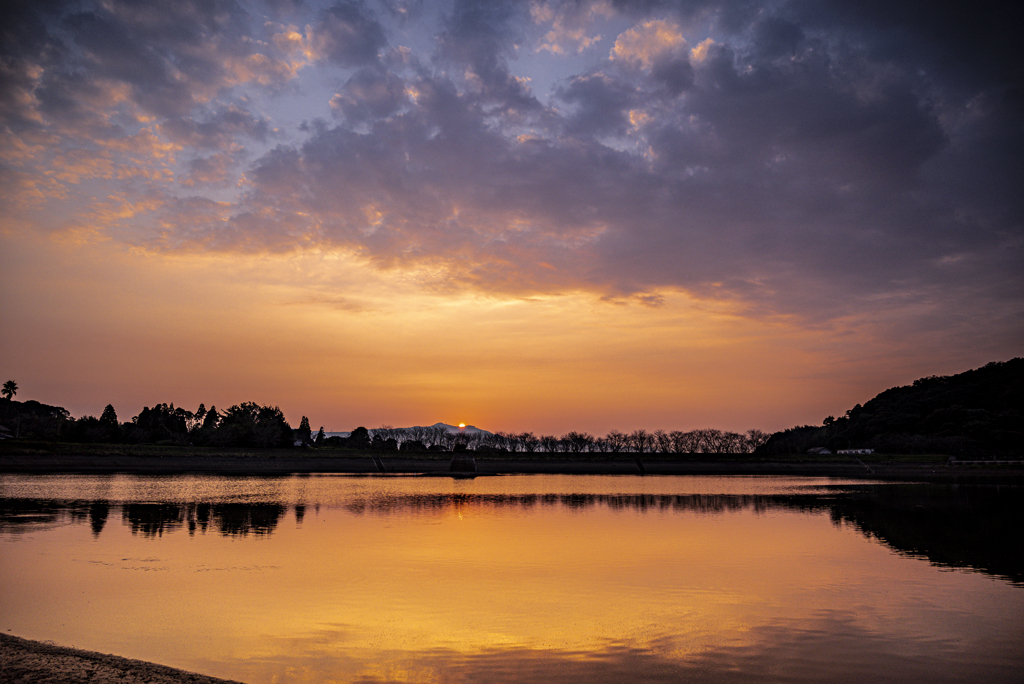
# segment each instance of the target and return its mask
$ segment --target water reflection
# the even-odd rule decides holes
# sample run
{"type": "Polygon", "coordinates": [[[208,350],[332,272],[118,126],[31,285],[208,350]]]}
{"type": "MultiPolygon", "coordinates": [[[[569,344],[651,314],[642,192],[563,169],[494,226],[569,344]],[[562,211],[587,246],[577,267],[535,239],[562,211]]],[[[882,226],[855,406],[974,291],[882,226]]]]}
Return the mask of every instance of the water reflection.
{"type": "Polygon", "coordinates": [[[1019,681],[1024,614],[1019,536],[1023,504],[1020,488],[912,486],[817,480],[581,477],[481,478],[470,482],[423,478],[130,478],[0,478],[0,631],[155,661],[253,684],[335,681],[422,682],[714,681],[718,682],[873,681],[1019,681]],[[974,572],[940,572],[935,566],[978,569],[974,572]]]}
{"type": "MultiPolygon", "coordinates": [[[[352,497],[341,506],[354,515],[434,515],[450,512],[461,514],[512,509],[560,508],[580,511],[598,506],[616,511],[717,514],[749,510],[760,513],[776,510],[827,511],[837,527],[846,524],[904,554],[925,558],[937,565],[954,568],[973,568],[1024,586],[1024,547],[1015,542],[1024,526],[1024,494],[1019,487],[919,485],[839,485],[809,494],[679,494],[524,493],[518,494],[455,492],[383,493],[352,497]]],[[[271,536],[290,509],[300,526],[307,511],[307,503],[259,502],[209,503],[128,502],[120,506],[122,521],[133,533],[151,539],[185,528],[191,536],[211,530],[228,537],[271,536]]],[[[89,523],[94,537],[101,535],[112,506],[106,501],[71,501],[7,498],[0,499],[0,531],[17,533],[69,523],[89,523]]]]}
{"type": "Polygon", "coordinates": [[[34,531],[62,524],[66,521],[76,523],[89,521],[94,537],[98,537],[106,524],[110,506],[107,501],[67,501],[0,498],[0,532],[17,533],[34,531]]]}
{"type": "Polygon", "coordinates": [[[231,503],[223,504],[195,503],[182,505],[163,503],[135,503],[122,505],[122,517],[133,533],[148,537],[161,537],[166,532],[187,528],[190,535],[194,535],[197,530],[204,535],[211,526],[222,535],[233,537],[242,537],[250,535],[262,536],[271,534],[287,511],[287,506],[275,503],[231,503]]]}
{"type": "Polygon", "coordinates": [[[416,651],[414,659],[402,652],[384,649],[351,657],[340,673],[337,664],[310,665],[330,658],[330,651],[337,646],[338,636],[330,633],[306,638],[298,649],[283,649],[289,654],[255,658],[247,666],[253,674],[274,673],[273,681],[313,681],[302,673],[329,670],[341,681],[380,682],[544,682],[548,684],[606,684],[639,681],[652,683],[711,682],[718,684],[773,684],[826,681],[832,684],[981,681],[986,682],[1017,682],[1019,673],[1000,653],[1014,648],[1013,635],[1004,635],[965,654],[956,639],[889,639],[867,627],[849,610],[822,610],[807,621],[781,618],[752,628],[741,642],[719,644],[681,658],[678,643],[668,636],[655,639],[643,647],[626,640],[608,639],[599,647],[585,651],[519,647],[513,645],[495,646],[468,653],[456,648],[429,648],[416,651]],[[823,656],[827,656],[827,669],[823,669],[823,656]]]}

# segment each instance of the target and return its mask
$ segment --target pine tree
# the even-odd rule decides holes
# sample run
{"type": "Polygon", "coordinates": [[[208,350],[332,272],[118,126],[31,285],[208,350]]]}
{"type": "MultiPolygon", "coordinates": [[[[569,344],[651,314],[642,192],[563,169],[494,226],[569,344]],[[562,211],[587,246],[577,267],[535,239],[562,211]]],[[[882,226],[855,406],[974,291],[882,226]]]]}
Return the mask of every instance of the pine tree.
{"type": "Polygon", "coordinates": [[[303,444],[309,444],[311,437],[311,429],[308,417],[302,416],[296,436],[303,444]]]}

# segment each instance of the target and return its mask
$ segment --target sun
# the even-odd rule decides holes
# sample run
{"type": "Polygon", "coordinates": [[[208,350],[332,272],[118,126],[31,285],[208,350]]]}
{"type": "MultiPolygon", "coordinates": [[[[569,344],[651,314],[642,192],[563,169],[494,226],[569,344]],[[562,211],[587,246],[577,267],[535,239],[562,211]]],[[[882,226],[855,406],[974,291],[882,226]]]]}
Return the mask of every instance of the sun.
{"type": "Polygon", "coordinates": [[[461,429],[466,427],[466,424],[464,423],[460,423],[459,426],[460,430],[461,429]]]}

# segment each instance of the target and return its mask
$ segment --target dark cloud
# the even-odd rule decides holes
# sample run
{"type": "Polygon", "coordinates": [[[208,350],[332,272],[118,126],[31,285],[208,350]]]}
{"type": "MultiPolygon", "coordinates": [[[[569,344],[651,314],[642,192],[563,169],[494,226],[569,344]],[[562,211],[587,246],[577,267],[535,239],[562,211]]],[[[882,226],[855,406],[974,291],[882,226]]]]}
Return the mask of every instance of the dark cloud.
{"type": "MultiPolygon", "coordinates": [[[[174,66],[165,54],[135,35],[121,22],[97,12],[75,14],[66,19],[65,26],[73,35],[77,47],[83,51],[86,68],[92,78],[111,79],[132,85],[136,101],[147,110],[166,116],[186,114],[192,107],[193,103],[188,82],[174,78],[174,66]]],[[[46,86],[63,90],[64,83],[51,81],[46,86]]]]}
{"type": "Polygon", "coordinates": [[[15,3],[25,8],[6,17],[3,68],[15,77],[0,88],[0,93],[18,92],[19,111],[8,114],[8,120],[37,118],[34,110],[46,117],[72,126],[76,120],[88,126],[93,111],[112,106],[110,90],[121,84],[128,86],[131,101],[146,112],[165,117],[185,117],[194,106],[225,87],[227,61],[252,54],[244,36],[249,17],[235,2],[179,2],[164,4],[114,1],[105,3],[79,2],[15,3]]]}
{"type": "MultiPolygon", "coordinates": [[[[228,150],[282,141],[247,86],[274,97],[272,84],[297,73],[340,80],[319,87],[315,109],[294,115],[316,120],[293,131],[302,137],[264,152],[245,173],[245,193],[229,217],[180,223],[182,234],[159,233],[162,245],[198,244],[224,249],[280,249],[313,243],[349,249],[382,266],[425,263],[463,286],[518,293],[588,289],[611,298],[634,296],[656,302],[658,290],[675,288],[732,301],[749,311],[825,321],[884,306],[961,307],[1010,321],[1024,282],[1022,173],[1024,101],[1016,33],[1020,11],[990,4],[942,7],[854,0],[816,2],[619,2],[615,26],[630,26],[622,49],[562,57],[537,51],[542,33],[525,2],[457,0],[427,36],[416,22],[434,8],[428,3],[388,1],[380,5],[358,2],[273,4],[274,13],[289,23],[270,26],[233,3],[127,3],[41,5],[8,13],[15,30],[2,28],[0,112],[11,131],[63,126],[108,139],[126,139],[142,120],[170,142],[191,148],[178,189],[226,184],[241,160],[228,150]],[[539,100],[512,67],[543,62],[556,84],[549,101],[539,100]],[[334,64],[344,69],[303,69],[302,59],[334,64]]],[[[197,217],[199,204],[167,204],[197,217]]],[[[588,16],[582,4],[552,9],[588,16]]]]}
{"type": "Polygon", "coordinates": [[[754,25],[754,44],[758,57],[766,59],[785,58],[791,57],[797,54],[799,47],[805,36],[800,27],[793,23],[776,16],[768,16],[754,25]]]}
{"type": "Polygon", "coordinates": [[[362,69],[352,76],[341,90],[330,102],[332,109],[353,123],[385,118],[399,110],[407,101],[404,81],[393,73],[376,69],[362,69]]]}
{"type": "Polygon", "coordinates": [[[785,5],[785,11],[810,30],[832,33],[843,32],[855,36],[867,46],[873,58],[889,62],[913,64],[936,72],[945,82],[973,88],[999,83],[1020,82],[1024,69],[1024,64],[1019,58],[1019,28],[1024,22],[1024,8],[1021,4],[988,0],[972,3],[947,3],[940,6],[918,0],[889,3],[878,0],[795,0],[785,5]]]}
{"type": "Polygon", "coordinates": [[[630,126],[628,115],[629,109],[636,103],[636,87],[630,83],[614,79],[603,73],[597,73],[574,77],[567,85],[558,89],[557,94],[559,99],[571,105],[575,105],[576,109],[566,120],[566,128],[571,134],[602,135],[623,135],[630,126]]]}
{"type": "Polygon", "coordinates": [[[232,179],[232,173],[237,161],[228,154],[220,153],[205,157],[199,157],[190,161],[188,165],[188,173],[178,181],[189,188],[203,185],[224,185],[232,179]]]}
{"type": "Polygon", "coordinates": [[[378,62],[378,53],[386,47],[387,41],[384,30],[373,14],[362,2],[354,1],[336,2],[320,14],[319,19],[311,32],[310,40],[315,51],[320,58],[341,66],[350,67],[360,66],[378,62]]]}
{"type": "Polygon", "coordinates": [[[304,0],[263,0],[273,16],[278,19],[285,19],[297,16],[304,8],[306,4],[304,0]]]}
{"type": "Polygon", "coordinates": [[[381,0],[381,4],[387,13],[398,19],[400,24],[404,24],[411,21],[418,19],[422,16],[427,5],[427,0],[381,0]]]}
{"type": "Polygon", "coordinates": [[[670,96],[677,96],[693,85],[694,72],[688,59],[681,59],[666,59],[655,62],[652,68],[652,78],[657,82],[662,83],[670,96]]]}
{"type": "MultiPolygon", "coordinates": [[[[996,273],[987,274],[970,264],[989,263],[998,245],[1020,255],[1020,201],[1009,189],[1022,175],[1011,163],[1021,135],[1010,130],[1007,102],[987,99],[970,123],[951,125],[938,77],[921,78],[914,61],[892,61],[851,41],[848,28],[831,36],[800,22],[796,11],[779,14],[731,12],[736,41],[704,46],[698,60],[678,51],[652,56],[649,67],[608,64],[568,79],[555,93],[567,107],[534,136],[516,137],[490,124],[481,94],[445,78],[422,75],[406,83],[417,97],[403,102],[398,77],[377,71],[357,74],[339,94],[338,106],[351,122],[378,121],[368,135],[325,126],[291,155],[264,160],[251,201],[281,207],[297,196],[308,197],[323,219],[322,240],[350,246],[383,263],[424,260],[451,265],[453,277],[479,287],[518,292],[586,286],[613,296],[650,293],[669,286],[746,303],[750,311],[796,313],[821,320],[850,314],[877,301],[932,302],[930,291],[972,287],[977,296],[1006,299],[1009,282],[1021,284],[1021,268],[1004,258],[996,273]],[[610,148],[600,141],[606,136],[636,141],[637,147],[610,148]],[[975,174],[956,173],[955,164],[970,164],[975,174]],[[972,200],[980,190],[988,201],[972,200]]],[[[440,39],[440,57],[468,65],[494,94],[507,74],[507,47],[515,38],[516,8],[509,5],[459,3],[440,39]]]]}
{"type": "Polygon", "coordinates": [[[456,0],[445,29],[438,38],[438,55],[442,61],[469,67],[477,80],[475,84],[483,101],[497,105],[500,109],[529,112],[539,110],[541,106],[525,84],[514,77],[509,70],[507,60],[514,50],[514,44],[523,22],[527,21],[526,5],[521,3],[481,0],[456,0]]]}
{"type": "Polygon", "coordinates": [[[212,113],[201,121],[190,118],[175,118],[166,120],[160,127],[162,132],[175,142],[199,148],[227,149],[239,138],[247,138],[264,142],[271,133],[271,123],[265,118],[254,116],[244,109],[236,106],[230,106],[212,113]]]}

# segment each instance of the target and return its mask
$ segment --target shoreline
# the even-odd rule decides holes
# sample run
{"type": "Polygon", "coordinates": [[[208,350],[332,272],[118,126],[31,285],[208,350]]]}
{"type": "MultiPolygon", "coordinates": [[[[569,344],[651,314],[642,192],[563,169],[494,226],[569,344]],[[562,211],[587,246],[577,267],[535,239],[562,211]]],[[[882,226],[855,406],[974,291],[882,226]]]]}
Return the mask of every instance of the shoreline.
{"type": "Polygon", "coordinates": [[[949,465],[944,461],[850,461],[766,460],[730,457],[714,459],[651,454],[638,460],[629,454],[594,458],[565,455],[549,458],[509,457],[505,455],[475,455],[475,472],[452,472],[450,454],[416,456],[381,453],[355,453],[324,456],[250,452],[239,454],[112,455],[61,453],[25,454],[0,454],[0,474],[178,475],[193,474],[271,476],[298,474],[405,475],[470,477],[535,474],[593,475],[771,475],[825,477],[873,480],[945,482],[996,482],[1024,484],[1024,466],[1019,463],[1000,465],[949,465]]]}
{"type": "Polygon", "coordinates": [[[8,634],[0,633],[0,669],[3,681],[45,684],[244,684],[233,680],[227,680],[186,671],[154,663],[26,639],[8,634]]]}

